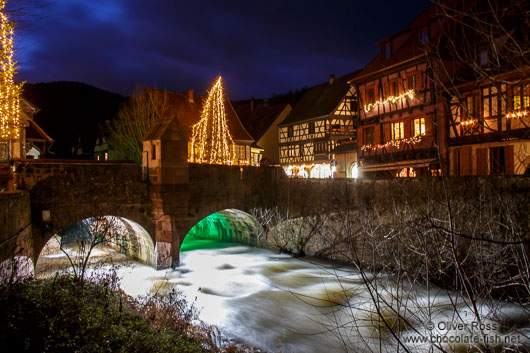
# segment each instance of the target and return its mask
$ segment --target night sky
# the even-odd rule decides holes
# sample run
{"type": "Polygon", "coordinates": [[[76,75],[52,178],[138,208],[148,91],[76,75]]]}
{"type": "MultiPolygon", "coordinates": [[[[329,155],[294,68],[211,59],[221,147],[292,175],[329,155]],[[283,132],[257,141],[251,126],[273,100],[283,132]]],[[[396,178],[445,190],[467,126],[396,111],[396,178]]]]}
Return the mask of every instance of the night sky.
{"type": "Polygon", "coordinates": [[[130,95],[138,85],[181,91],[192,88],[198,93],[204,93],[219,75],[223,76],[226,93],[231,99],[240,99],[265,97],[317,84],[328,79],[331,72],[339,76],[363,67],[379,51],[376,42],[406,26],[430,4],[430,0],[383,1],[379,0],[319,1],[253,1],[157,0],[48,0],[41,6],[42,0],[25,9],[15,38],[19,71],[17,78],[31,83],[63,80],[84,82],[109,91],[130,95]]]}

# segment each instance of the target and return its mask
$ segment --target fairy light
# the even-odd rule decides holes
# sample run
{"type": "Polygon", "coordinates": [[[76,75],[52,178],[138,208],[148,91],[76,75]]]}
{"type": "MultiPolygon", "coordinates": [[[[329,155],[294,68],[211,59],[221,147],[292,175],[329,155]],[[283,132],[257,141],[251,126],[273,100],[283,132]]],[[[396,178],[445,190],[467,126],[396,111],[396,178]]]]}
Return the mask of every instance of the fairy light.
{"type": "Polygon", "coordinates": [[[361,145],[361,150],[366,151],[370,150],[375,151],[379,148],[382,148],[390,146],[397,148],[398,148],[402,145],[400,144],[410,144],[414,145],[417,143],[421,142],[423,138],[423,135],[417,135],[419,136],[415,136],[408,138],[391,140],[383,144],[366,144],[362,146],[361,145]]]}
{"type": "Polygon", "coordinates": [[[463,126],[468,126],[473,125],[477,123],[477,120],[466,120],[468,121],[463,121],[459,123],[463,126]]]}
{"type": "Polygon", "coordinates": [[[6,1],[0,0],[0,38],[2,46],[2,51],[0,57],[1,62],[0,83],[0,142],[6,143],[11,140],[20,138],[20,97],[22,89],[22,84],[15,84],[13,78],[16,72],[16,62],[13,61],[13,45],[14,25],[8,19],[4,12],[6,1]]]}
{"type": "Polygon", "coordinates": [[[388,102],[393,103],[391,104],[396,104],[398,100],[400,100],[404,98],[412,99],[414,98],[416,94],[414,90],[411,89],[398,96],[390,96],[385,99],[381,101],[378,101],[364,105],[363,109],[364,108],[365,112],[369,112],[374,109],[377,105],[382,105],[387,103],[388,102]]]}
{"type": "Polygon", "coordinates": [[[224,100],[222,84],[222,80],[220,76],[209,92],[201,113],[201,120],[192,127],[191,162],[215,164],[233,164],[235,157],[235,146],[232,138],[229,132],[224,105],[224,100]]]}
{"type": "Polygon", "coordinates": [[[528,112],[526,111],[520,111],[520,112],[508,114],[507,113],[506,118],[510,119],[517,118],[523,118],[527,116],[528,114],[528,112]]]}

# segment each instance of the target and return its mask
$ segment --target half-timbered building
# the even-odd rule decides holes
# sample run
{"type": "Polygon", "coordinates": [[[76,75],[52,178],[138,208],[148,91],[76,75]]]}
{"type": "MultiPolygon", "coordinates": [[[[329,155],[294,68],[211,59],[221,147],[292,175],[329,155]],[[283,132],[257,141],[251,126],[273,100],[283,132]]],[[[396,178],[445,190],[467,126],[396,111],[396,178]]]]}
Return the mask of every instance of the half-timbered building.
{"type": "Polygon", "coordinates": [[[322,178],[351,176],[350,172],[357,160],[356,149],[341,151],[336,154],[333,152],[340,142],[347,141],[356,142],[356,135],[355,122],[358,116],[358,99],[356,89],[348,84],[356,72],[337,78],[331,75],[329,81],[308,89],[284,121],[279,126],[280,163],[288,175],[294,177],[303,177],[322,178]]]}
{"type": "MultiPolygon", "coordinates": [[[[449,135],[450,171],[451,175],[497,175],[504,174],[509,175],[530,173],[530,81],[514,84],[484,82],[478,85],[474,84],[463,85],[458,88],[462,96],[461,100],[454,97],[451,103],[451,118],[449,124],[449,135]]],[[[518,72],[504,77],[503,82],[517,82],[518,72]]]]}
{"type": "Polygon", "coordinates": [[[429,67],[425,47],[438,30],[437,22],[432,18],[432,7],[423,13],[412,23],[402,31],[379,42],[381,52],[350,82],[360,93],[360,118],[358,132],[359,157],[361,166],[360,170],[363,177],[392,176],[408,177],[441,174],[441,168],[437,146],[444,148],[444,129],[437,129],[437,113],[444,106],[436,103],[435,92],[429,78],[429,67]]]}

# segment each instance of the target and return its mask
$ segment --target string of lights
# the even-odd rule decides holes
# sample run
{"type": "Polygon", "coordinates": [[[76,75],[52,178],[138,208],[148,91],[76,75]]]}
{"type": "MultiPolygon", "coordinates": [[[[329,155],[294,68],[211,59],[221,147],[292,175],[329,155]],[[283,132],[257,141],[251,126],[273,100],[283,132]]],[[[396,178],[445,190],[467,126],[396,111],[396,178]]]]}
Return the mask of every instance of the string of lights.
{"type": "Polygon", "coordinates": [[[408,138],[391,140],[383,144],[366,144],[360,147],[362,151],[366,151],[370,150],[375,151],[379,148],[382,148],[390,146],[397,148],[398,148],[403,144],[411,144],[413,145],[422,141],[423,137],[423,135],[417,135],[419,136],[415,136],[408,138]]]}
{"type": "Polygon", "coordinates": [[[507,113],[506,118],[510,119],[511,118],[522,118],[527,116],[528,114],[528,112],[526,111],[520,111],[520,112],[508,114],[507,113]]]}
{"type": "Polygon", "coordinates": [[[203,107],[200,121],[192,126],[191,161],[196,163],[225,164],[229,165],[233,164],[235,157],[235,146],[227,125],[226,115],[224,105],[224,97],[221,77],[219,77],[209,92],[203,107]]]}
{"type": "Polygon", "coordinates": [[[14,25],[8,19],[4,12],[6,3],[5,0],[0,0],[0,37],[2,48],[0,59],[1,63],[0,82],[0,142],[6,142],[10,140],[20,138],[20,97],[23,84],[16,84],[13,78],[16,72],[16,63],[13,59],[13,45],[14,25]]]}
{"type": "Polygon", "coordinates": [[[374,109],[377,105],[382,105],[388,102],[393,103],[391,104],[396,104],[398,100],[405,98],[412,99],[414,98],[416,94],[414,90],[411,89],[398,96],[390,96],[385,99],[381,101],[377,101],[372,103],[369,103],[363,106],[365,112],[369,112],[374,109]]]}

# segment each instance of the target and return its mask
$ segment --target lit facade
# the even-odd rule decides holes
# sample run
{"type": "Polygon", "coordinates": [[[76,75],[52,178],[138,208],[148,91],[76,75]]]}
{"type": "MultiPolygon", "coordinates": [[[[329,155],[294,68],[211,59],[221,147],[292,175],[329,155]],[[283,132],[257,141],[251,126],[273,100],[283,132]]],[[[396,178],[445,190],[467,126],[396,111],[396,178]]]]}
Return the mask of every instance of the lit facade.
{"type": "Polygon", "coordinates": [[[461,86],[459,92],[462,96],[461,100],[454,97],[451,101],[451,117],[449,123],[449,145],[450,175],[499,175],[530,174],[530,80],[515,84],[501,83],[499,82],[517,82],[518,73],[511,75],[505,75],[503,80],[496,83],[485,82],[478,87],[475,85],[461,86]]]}
{"type": "Polygon", "coordinates": [[[355,150],[335,154],[333,150],[343,141],[356,142],[356,135],[355,122],[358,116],[358,99],[356,89],[349,86],[348,81],[353,77],[354,73],[336,79],[332,76],[330,81],[311,88],[306,92],[287,117],[279,126],[280,163],[287,175],[293,177],[316,178],[345,177],[350,176],[349,171],[357,160],[355,150]],[[348,154],[349,158],[345,158],[342,154],[348,154]]]}
{"type": "Polygon", "coordinates": [[[445,136],[443,129],[437,128],[443,115],[437,115],[445,106],[436,103],[436,94],[429,75],[428,62],[424,47],[428,44],[432,34],[437,32],[436,23],[430,23],[428,14],[424,13],[406,29],[380,42],[381,52],[350,83],[360,91],[360,107],[359,126],[357,131],[360,163],[359,172],[362,177],[408,177],[438,175],[442,173],[438,148],[445,148],[444,140],[445,136]]]}

